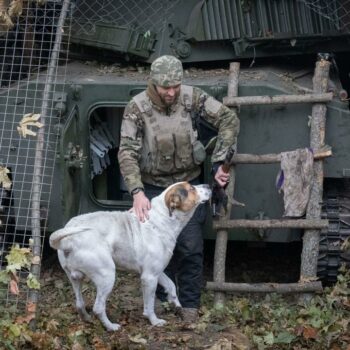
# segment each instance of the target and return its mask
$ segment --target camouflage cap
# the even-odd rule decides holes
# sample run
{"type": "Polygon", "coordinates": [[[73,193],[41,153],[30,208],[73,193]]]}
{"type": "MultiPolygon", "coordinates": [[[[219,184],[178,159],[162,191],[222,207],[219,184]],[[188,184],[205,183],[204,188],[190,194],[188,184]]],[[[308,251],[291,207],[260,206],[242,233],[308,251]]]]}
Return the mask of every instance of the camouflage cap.
{"type": "Polygon", "coordinates": [[[167,87],[176,85],[181,84],[182,79],[183,75],[183,69],[182,64],[180,60],[173,56],[165,55],[158,58],[152,63],[151,68],[150,77],[153,83],[159,86],[167,87]]]}

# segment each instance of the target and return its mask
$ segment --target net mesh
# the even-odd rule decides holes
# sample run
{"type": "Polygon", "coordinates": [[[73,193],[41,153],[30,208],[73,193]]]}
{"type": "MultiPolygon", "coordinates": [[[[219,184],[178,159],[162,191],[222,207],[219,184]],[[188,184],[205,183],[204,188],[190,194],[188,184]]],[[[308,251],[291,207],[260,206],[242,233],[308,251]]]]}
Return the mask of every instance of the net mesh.
{"type": "Polygon", "coordinates": [[[55,107],[64,86],[59,83],[64,81],[68,47],[59,46],[60,68],[52,59],[57,55],[55,43],[58,30],[69,35],[69,16],[64,27],[59,28],[59,20],[65,1],[20,1],[0,2],[0,76],[0,268],[0,314],[10,311],[35,310],[33,306],[29,307],[30,301],[36,300],[37,276],[43,249],[43,242],[47,227],[47,216],[50,199],[58,136],[57,127],[60,117],[59,111],[55,107]],[[34,234],[39,222],[38,236],[34,234]],[[54,62],[51,70],[46,69],[54,62]],[[19,249],[12,250],[17,244],[19,249]]]}
{"type": "Polygon", "coordinates": [[[163,29],[165,24],[165,19],[169,20],[171,18],[172,10],[179,4],[179,0],[121,0],[113,0],[93,1],[84,0],[77,1],[74,7],[74,21],[73,23],[77,30],[88,34],[95,31],[96,25],[101,24],[114,24],[123,27],[131,27],[143,31],[152,31],[156,33],[163,29]]]}
{"type": "MultiPolygon", "coordinates": [[[[98,24],[105,23],[134,28],[143,31],[152,31],[156,33],[164,29],[165,21],[171,21],[174,8],[180,4],[180,0],[138,0],[110,0],[96,1],[80,0],[75,3],[74,8],[74,24],[78,31],[88,34],[94,32],[98,24]]],[[[350,0],[285,0],[281,2],[286,4],[296,1],[304,3],[313,11],[323,16],[336,24],[339,30],[350,31],[350,0]]],[[[243,0],[242,7],[246,3],[243,0]]],[[[215,3],[218,2],[214,0],[211,2],[215,3]]]]}
{"type": "Polygon", "coordinates": [[[297,1],[302,2],[313,11],[317,13],[335,23],[338,29],[346,32],[350,32],[350,0],[340,0],[336,1],[322,0],[299,0],[297,1]]]}

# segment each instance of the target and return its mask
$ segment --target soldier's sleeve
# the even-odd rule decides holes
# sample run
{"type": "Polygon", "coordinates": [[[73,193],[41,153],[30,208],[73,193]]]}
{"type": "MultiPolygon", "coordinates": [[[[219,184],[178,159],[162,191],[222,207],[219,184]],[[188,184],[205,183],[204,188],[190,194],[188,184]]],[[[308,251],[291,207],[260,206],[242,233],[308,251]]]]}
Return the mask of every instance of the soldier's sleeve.
{"type": "Polygon", "coordinates": [[[118,155],[118,159],[121,173],[123,177],[129,192],[136,188],[143,188],[143,183],[142,185],[139,163],[141,156],[143,123],[140,111],[134,102],[132,100],[126,107],[124,113],[121,128],[120,143],[118,155]]]}
{"type": "Polygon", "coordinates": [[[240,126],[240,122],[235,111],[227,107],[202,90],[194,87],[194,101],[196,109],[204,108],[203,116],[207,121],[218,129],[218,135],[215,147],[211,159],[212,163],[224,161],[227,152],[231,145],[236,145],[240,126]]]}

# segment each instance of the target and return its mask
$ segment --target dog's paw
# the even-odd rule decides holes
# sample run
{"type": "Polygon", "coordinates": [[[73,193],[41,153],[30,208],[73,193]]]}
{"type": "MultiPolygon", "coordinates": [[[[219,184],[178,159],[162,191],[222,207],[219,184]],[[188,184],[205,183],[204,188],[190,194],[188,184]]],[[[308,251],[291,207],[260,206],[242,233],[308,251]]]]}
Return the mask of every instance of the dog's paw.
{"type": "Polygon", "coordinates": [[[88,314],[85,309],[78,309],[78,313],[82,321],[83,320],[84,322],[91,323],[92,323],[92,319],[91,315],[88,314]]]}
{"type": "Polygon", "coordinates": [[[160,327],[164,326],[167,322],[163,319],[156,319],[156,320],[152,322],[152,325],[159,327],[160,327]]]}
{"type": "Polygon", "coordinates": [[[83,316],[82,319],[83,321],[89,323],[93,323],[93,318],[89,315],[87,314],[83,316]]]}
{"type": "Polygon", "coordinates": [[[108,331],[116,331],[120,329],[122,327],[119,324],[115,323],[111,323],[107,326],[106,327],[108,331]]]}

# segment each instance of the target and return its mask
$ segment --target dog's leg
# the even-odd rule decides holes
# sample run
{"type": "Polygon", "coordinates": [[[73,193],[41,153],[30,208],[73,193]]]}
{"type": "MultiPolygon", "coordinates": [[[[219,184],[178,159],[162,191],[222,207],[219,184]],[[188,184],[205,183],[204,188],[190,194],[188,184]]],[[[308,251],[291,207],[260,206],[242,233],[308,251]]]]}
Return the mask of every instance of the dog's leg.
{"type": "Polygon", "coordinates": [[[176,291],[176,287],[173,281],[163,272],[159,277],[158,282],[165,290],[167,294],[167,298],[168,302],[173,304],[177,307],[181,307],[181,305],[178,299],[176,291]]]}
{"type": "Polygon", "coordinates": [[[96,287],[96,299],[94,304],[93,311],[103,324],[107,330],[111,331],[115,331],[119,329],[120,325],[116,323],[112,323],[108,318],[106,312],[106,301],[112,290],[114,285],[115,279],[115,267],[113,263],[113,266],[104,266],[103,270],[97,271],[94,274],[91,278],[94,283],[96,287]]]}
{"type": "Polygon", "coordinates": [[[155,295],[158,279],[158,278],[149,272],[142,272],[141,279],[143,295],[144,308],[143,315],[148,318],[152,325],[161,326],[167,323],[166,321],[157,317],[154,311],[155,295]]]}
{"type": "Polygon", "coordinates": [[[69,279],[71,283],[75,294],[76,300],[76,307],[79,314],[82,319],[83,320],[87,322],[91,322],[91,317],[87,312],[85,308],[85,303],[82,295],[81,288],[82,280],[84,276],[83,274],[79,272],[75,272],[71,273],[65,269],[66,272],[69,279]]]}

